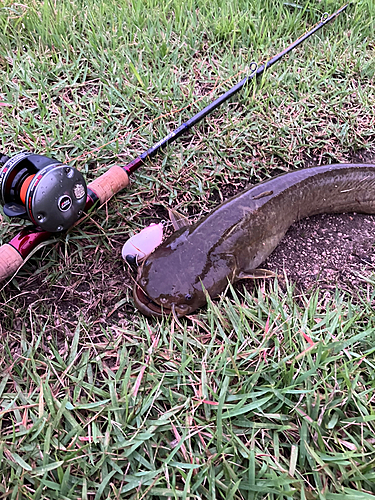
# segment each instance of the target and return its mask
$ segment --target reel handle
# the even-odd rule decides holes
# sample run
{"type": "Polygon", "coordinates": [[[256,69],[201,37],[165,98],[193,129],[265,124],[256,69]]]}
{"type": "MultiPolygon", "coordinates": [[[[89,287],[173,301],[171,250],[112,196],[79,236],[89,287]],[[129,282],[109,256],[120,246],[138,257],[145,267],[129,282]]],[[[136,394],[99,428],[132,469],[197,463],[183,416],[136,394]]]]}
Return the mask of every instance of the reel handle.
{"type": "Polygon", "coordinates": [[[125,170],[121,167],[117,165],[114,165],[107,171],[88,185],[88,189],[92,190],[98,197],[100,201],[100,205],[102,205],[124,188],[129,184],[129,177],[125,170]]]}
{"type": "Polygon", "coordinates": [[[24,259],[16,249],[12,246],[8,244],[3,244],[5,245],[0,246],[0,282],[4,280],[12,275],[23,265],[24,259]]]}

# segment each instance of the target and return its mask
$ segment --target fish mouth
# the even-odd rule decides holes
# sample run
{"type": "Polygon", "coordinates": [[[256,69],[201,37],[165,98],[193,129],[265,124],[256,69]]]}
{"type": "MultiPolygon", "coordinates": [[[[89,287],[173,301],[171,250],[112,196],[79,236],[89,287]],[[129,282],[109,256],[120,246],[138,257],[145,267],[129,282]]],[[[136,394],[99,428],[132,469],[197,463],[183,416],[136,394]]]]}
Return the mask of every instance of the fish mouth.
{"type": "Polygon", "coordinates": [[[133,289],[133,297],[137,308],[145,315],[150,317],[152,316],[156,316],[160,317],[164,315],[168,315],[172,313],[171,309],[166,307],[162,307],[147,296],[141,288],[136,284],[133,289]]]}
{"type": "Polygon", "coordinates": [[[172,303],[172,308],[160,305],[151,299],[147,296],[139,285],[135,284],[133,291],[133,296],[135,303],[136,307],[145,315],[149,317],[156,316],[158,317],[167,316],[171,314],[176,317],[180,317],[184,316],[190,312],[190,308],[183,305],[181,308],[172,303]]]}

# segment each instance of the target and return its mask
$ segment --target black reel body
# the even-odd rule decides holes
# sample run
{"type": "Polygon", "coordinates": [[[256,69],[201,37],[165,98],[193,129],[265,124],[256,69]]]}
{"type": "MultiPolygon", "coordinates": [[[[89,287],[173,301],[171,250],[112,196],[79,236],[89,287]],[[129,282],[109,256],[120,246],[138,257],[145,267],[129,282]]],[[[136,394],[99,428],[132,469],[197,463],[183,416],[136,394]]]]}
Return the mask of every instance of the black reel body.
{"type": "Polygon", "coordinates": [[[18,154],[11,158],[3,157],[2,162],[6,160],[4,164],[0,166],[0,202],[3,206],[4,214],[10,217],[18,217],[27,219],[47,232],[58,232],[66,230],[74,224],[82,214],[86,203],[87,189],[86,183],[81,173],[74,168],[63,164],[56,160],[48,157],[26,152],[18,154]]]}

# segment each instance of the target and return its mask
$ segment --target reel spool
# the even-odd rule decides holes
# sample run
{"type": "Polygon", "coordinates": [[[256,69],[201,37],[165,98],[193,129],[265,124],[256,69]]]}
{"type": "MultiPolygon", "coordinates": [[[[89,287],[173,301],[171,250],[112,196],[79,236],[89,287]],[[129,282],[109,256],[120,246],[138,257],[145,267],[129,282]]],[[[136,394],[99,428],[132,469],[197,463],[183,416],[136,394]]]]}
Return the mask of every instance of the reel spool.
{"type": "Polygon", "coordinates": [[[48,232],[59,232],[69,229],[78,219],[82,214],[86,203],[87,191],[86,183],[81,173],[74,168],[63,164],[54,159],[39,155],[26,152],[22,152],[9,159],[8,157],[0,155],[0,202],[3,207],[4,214],[10,217],[16,217],[26,219],[48,232]]]}

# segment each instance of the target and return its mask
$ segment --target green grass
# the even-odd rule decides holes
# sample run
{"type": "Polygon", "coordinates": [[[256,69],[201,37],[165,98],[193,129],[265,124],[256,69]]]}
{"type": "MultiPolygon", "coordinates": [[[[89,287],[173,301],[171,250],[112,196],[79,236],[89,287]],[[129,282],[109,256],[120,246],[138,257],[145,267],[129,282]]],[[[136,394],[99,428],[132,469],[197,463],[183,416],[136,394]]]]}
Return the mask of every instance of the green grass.
{"type": "MultiPolygon", "coordinates": [[[[357,301],[339,291],[329,301],[318,294],[296,298],[291,287],[281,290],[276,283],[255,286],[253,293],[232,289],[188,320],[147,320],[135,312],[131,297],[132,281],[120,258],[121,246],[132,232],[166,216],[166,207],[177,207],[195,218],[216,206],[219,200],[249,184],[291,168],[326,162],[350,161],[356,151],[375,146],[374,24],[375,2],[358,0],[348,11],[271,69],[258,84],[252,84],[135,174],[132,185],[80,226],[39,251],[0,294],[0,465],[0,498],[19,499],[237,499],[295,499],[364,500],[375,495],[374,386],[374,349],[373,280],[357,301]]],[[[74,164],[90,181],[113,164],[126,164],[243,77],[253,61],[265,61],[341,5],[335,1],[191,1],[181,2],[81,0],[5,2],[0,5],[0,100],[1,150],[11,155],[25,148],[74,164]]],[[[7,242],[21,225],[0,214],[0,244],[7,242]]]]}
{"type": "Polygon", "coordinates": [[[2,414],[2,439],[1,448],[4,480],[1,491],[4,497],[23,498],[95,498],[177,498],[367,498],[365,494],[354,496],[360,491],[374,492],[374,417],[370,402],[374,378],[373,346],[375,333],[372,310],[366,303],[354,305],[347,298],[338,296],[327,308],[313,297],[299,306],[288,296],[281,297],[276,287],[265,294],[245,295],[246,304],[236,295],[208,308],[199,321],[185,322],[182,329],[161,323],[150,325],[141,317],[130,327],[116,327],[93,336],[85,320],[79,320],[67,337],[48,341],[48,328],[35,328],[32,337],[21,331],[17,339],[7,334],[4,355],[13,364],[1,382],[2,414]]]}

